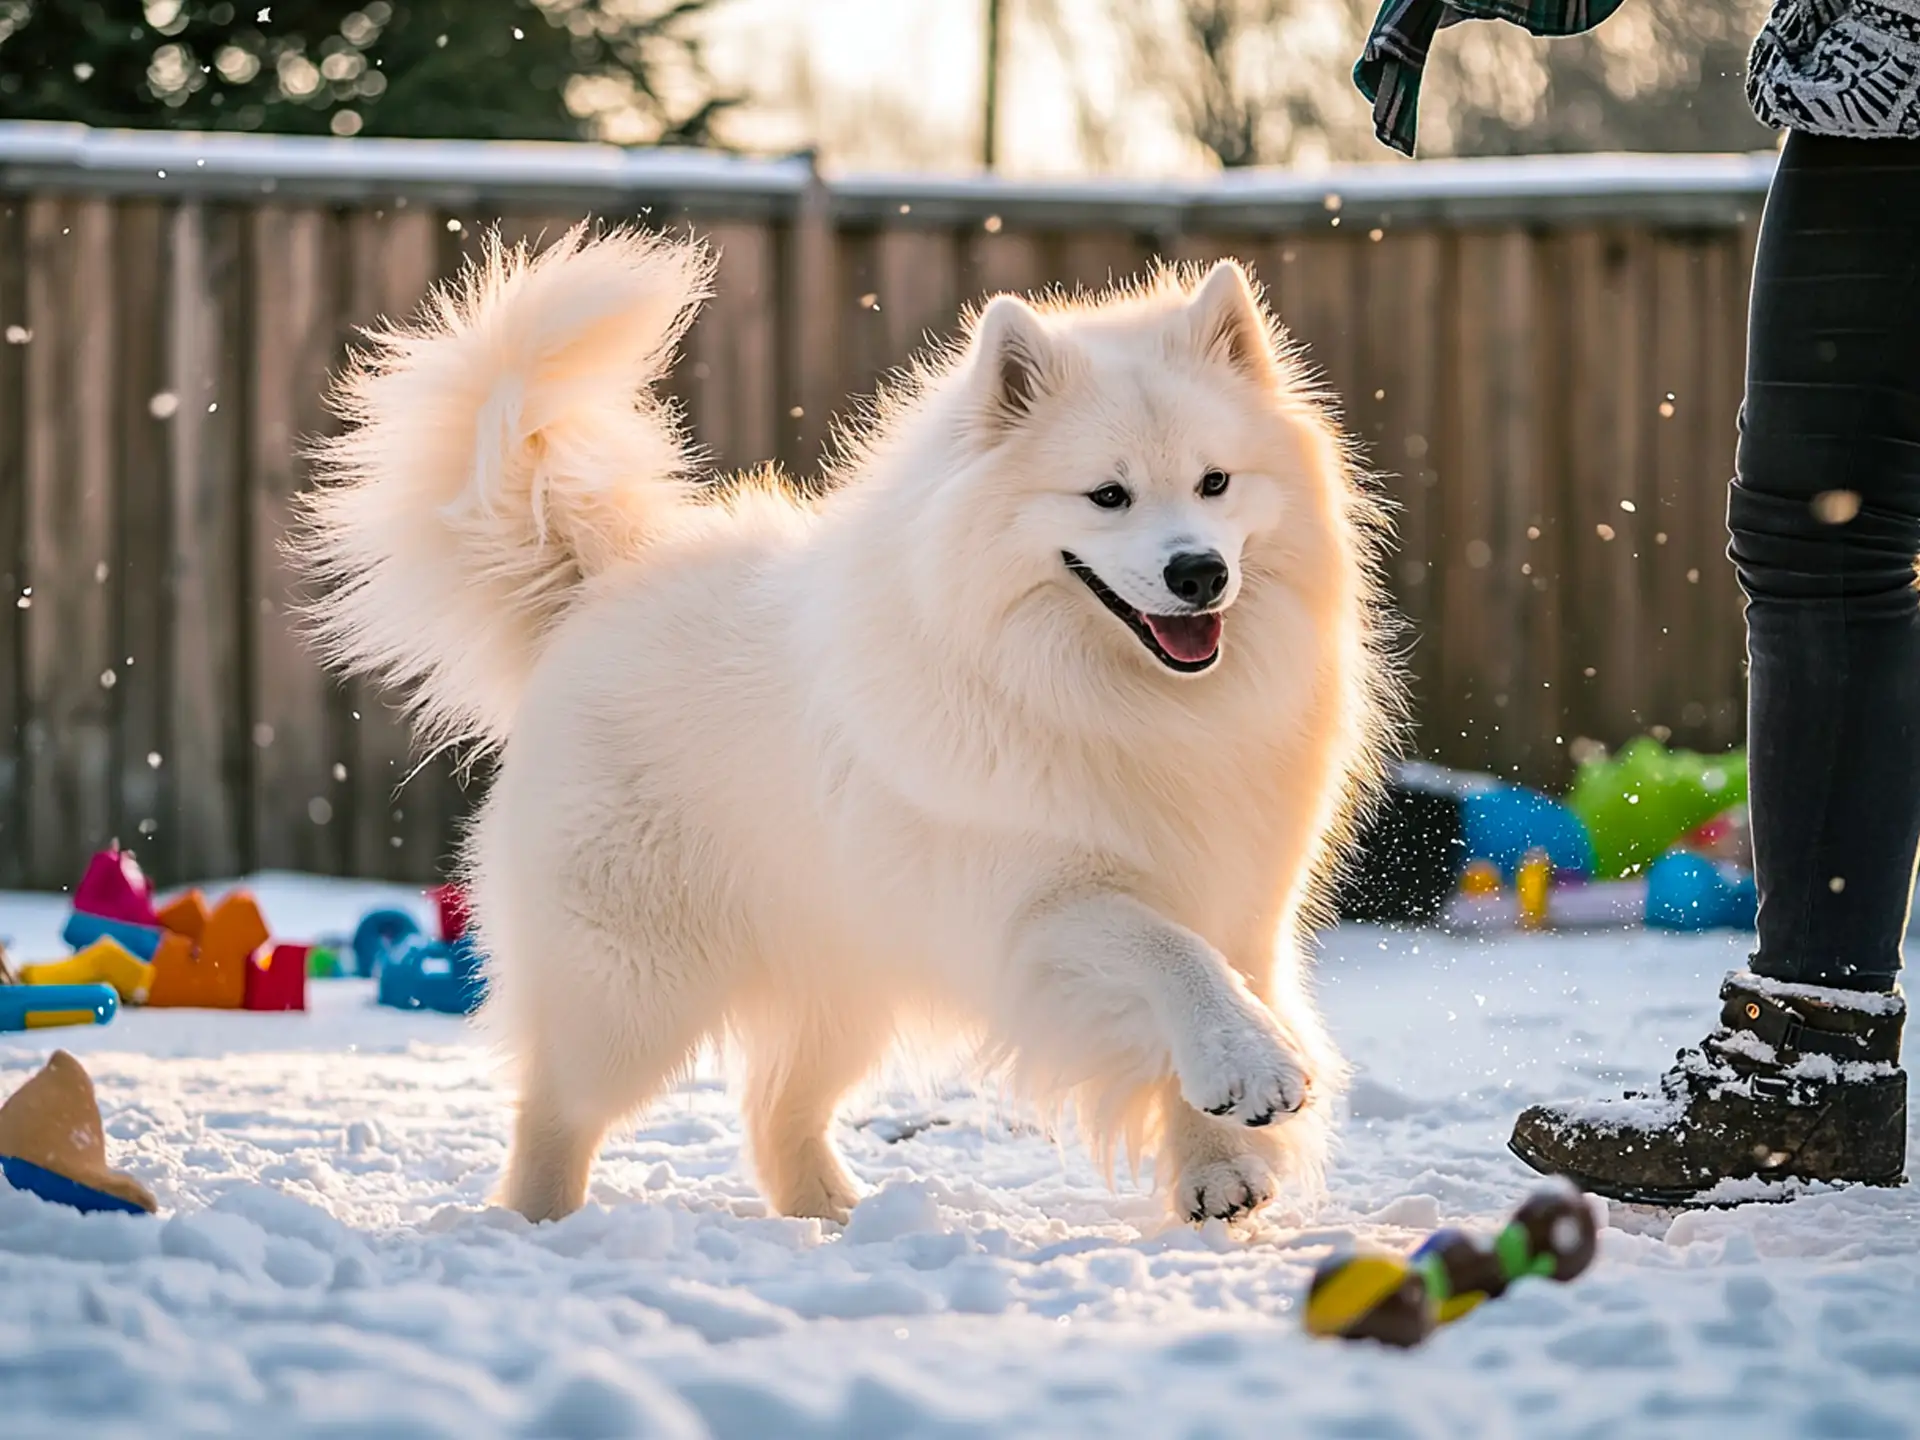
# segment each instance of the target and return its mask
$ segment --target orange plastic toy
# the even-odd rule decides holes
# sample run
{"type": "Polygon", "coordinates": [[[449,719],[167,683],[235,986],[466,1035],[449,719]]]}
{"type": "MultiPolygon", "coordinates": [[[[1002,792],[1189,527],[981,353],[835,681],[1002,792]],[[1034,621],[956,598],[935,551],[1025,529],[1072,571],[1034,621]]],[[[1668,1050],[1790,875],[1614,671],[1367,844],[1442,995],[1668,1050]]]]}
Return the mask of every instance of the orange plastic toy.
{"type": "Polygon", "coordinates": [[[204,896],[198,889],[187,891],[158,912],[158,923],[168,931],[182,935],[198,944],[210,915],[204,896]]]}
{"type": "Polygon", "coordinates": [[[241,890],[229,895],[209,914],[199,892],[191,892],[167,907],[160,917],[168,930],[153,960],[154,976],[147,1004],[157,1007],[243,1008],[246,1000],[248,967],[254,954],[269,940],[270,932],[252,896],[241,890]]]}

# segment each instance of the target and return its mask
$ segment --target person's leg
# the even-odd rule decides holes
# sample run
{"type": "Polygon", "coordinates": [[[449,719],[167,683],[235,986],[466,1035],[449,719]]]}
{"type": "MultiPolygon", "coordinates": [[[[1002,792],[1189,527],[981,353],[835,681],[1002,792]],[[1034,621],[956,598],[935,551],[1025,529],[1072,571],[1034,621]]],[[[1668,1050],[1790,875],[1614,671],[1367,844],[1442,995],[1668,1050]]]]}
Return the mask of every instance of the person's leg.
{"type": "Polygon", "coordinates": [[[1753,285],[1746,398],[1729,516],[1733,558],[1748,599],[1750,804],[1760,905],[1754,972],[1783,982],[1889,990],[1898,972],[1920,838],[1920,594],[1913,583],[1920,546],[1920,143],[1794,137],[1789,140],[1766,210],[1753,285]]]}
{"type": "Polygon", "coordinates": [[[1807,1179],[1895,1183],[1905,1167],[1906,1075],[1897,1065],[1906,1004],[1894,991],[1920,838],[1920,598],[1913,587],[1920,542],[1920,142],[1828,140],[1790,137],[1767,202],[1755,265],[1746,398],[1729,516],[1732,556],[1749,599],[1750,800],[1761,907],[1753,971],[1726,978],[1719,1028],[1682,1053],[1652,1095],[1532,1106],[1517,1119],[1510,1147],[1527,1164],[1617,1199],[1658,1203],[1701,1203],[1724,1181],[1807,1179]]]}

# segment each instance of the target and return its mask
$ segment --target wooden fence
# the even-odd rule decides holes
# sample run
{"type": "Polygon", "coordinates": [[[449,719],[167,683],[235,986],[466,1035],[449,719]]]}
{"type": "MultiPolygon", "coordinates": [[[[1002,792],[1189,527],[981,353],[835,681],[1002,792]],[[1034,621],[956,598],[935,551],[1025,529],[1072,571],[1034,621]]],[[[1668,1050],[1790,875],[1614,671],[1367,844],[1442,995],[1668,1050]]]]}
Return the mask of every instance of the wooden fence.
{"type": "Polygon", "coordinates": [[[694,227],[721,251],[719,292],[693,333],[674,381],[699,436],[723,465],[813,462],[830,417],[982,294],[1128,276],[1156,257],[1247,260],[1333,384],[1401,514],[1390,582],[1412,625],[1421,754],[1553,784],[1581,736],[1615,744],[1646,728],[1701,748],[1741,739],[1743,680],[1739,599],[1723,556],[1723,511],[1743,362],[1745,287],[1770,157],[1461,162],[1158,187],[872,179],[823,184],[805,164],[559,147],[137,135],[0,123],[0,599],[0,777],[0,885],[63,886],[92,847],[118,837],[165,880],[278,868],[424,879],[442,871],[471,794],[440,764],[415,770],[406,735],[379,696],[325,678],[289,628],[290,579],[276,548],[304,476],[295,441],[327,428],[321,386],[359,323],[407,311],[498,222],[510,235],[553,236],[584,214],[694,227]]]}

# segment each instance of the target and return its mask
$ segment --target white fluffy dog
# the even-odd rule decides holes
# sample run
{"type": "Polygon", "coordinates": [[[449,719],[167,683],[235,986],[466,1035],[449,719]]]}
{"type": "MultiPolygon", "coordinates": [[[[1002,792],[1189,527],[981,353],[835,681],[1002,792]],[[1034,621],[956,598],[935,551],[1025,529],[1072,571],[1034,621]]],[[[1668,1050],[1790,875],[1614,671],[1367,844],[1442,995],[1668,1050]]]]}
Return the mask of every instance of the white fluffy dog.
{"type": "Polygon", "coordinates": [[[536,1221],[576,1210],[607,1128],[657,1096],[708,1039],[729,1035],[745,1056],[745,1122],[762,1187],[780,1213],[843,1221],[859,1196],[829,1137],[837,1103],[880,1059],[906,1018],[931,1016],[965,1035],[1018,1091],[1046,1107],[1075,1104],[1097,1146],[1148,1144],[1180,1216],[1236,1216],[1320,1175],[1343,1065],[1308,994],[1303,950],[1314,888],[1376,757],[1394,689],[1380,647],[1369,556],[1374,523],[1338,435],[1242,270],[1231,262],[1092,299],[991,299],[958,346],[908,378],[847,436],[822,496],[806,497],[771,473],[703,480],[673,415],[650,394],[710,280],[699,247],[625,232],[591,240],[579,229],[536,259],[495,247],[413,327],[379,332],[339,387],[345,432],[327,443],[300,550],[327,589],[314,621],[331,660],[405,686],[424,740],[499,749],[498,774],[468,844],[477,923],[491,961],[488,1015],[519,1067],[521,1094],[504,1202],[536,1221]]]}

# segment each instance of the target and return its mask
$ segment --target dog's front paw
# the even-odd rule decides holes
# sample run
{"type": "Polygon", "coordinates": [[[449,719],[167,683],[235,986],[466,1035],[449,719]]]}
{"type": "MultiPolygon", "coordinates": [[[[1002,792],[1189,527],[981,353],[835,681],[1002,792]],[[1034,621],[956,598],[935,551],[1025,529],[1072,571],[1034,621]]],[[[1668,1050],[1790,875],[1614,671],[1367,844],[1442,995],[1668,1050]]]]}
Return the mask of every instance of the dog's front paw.
{"type": "Polygon", "coordinates": [[[763,1186],[777,1213],[792,1218],[812,1218],[844,1225],[861,1198],[859,1189],[825,1138],[808,1137],[787,1149],[758,1157],[763,1186]]]}
{"type": "Polygon", "coordinates": [[[1175,1213],[1197,1224],[1211,1218],[1231,1220],[1253,1212],[1273,1198],[1277,1182],[1275,1172],[1265,1156],[1243,1153],[1200,1164],[1182,1175],[1172,1194],[1175,1213]]]}
{"type": "Polygon", "coordinates": [[[1175,1057],[1183,1099],[1193,1108],[1213,1116],[1257,1128],[1299,1111],[1308,1100],[1313,1083],[1299,1058],[1264,1011],[1256,1011],[1228,1025],[1198,1029],[1185,1055],[1175,1057]]]}

